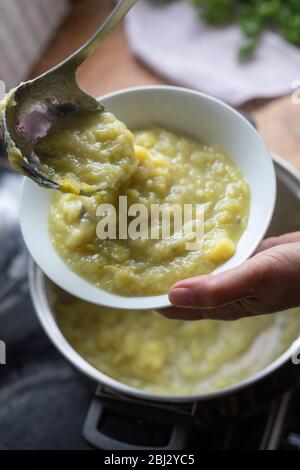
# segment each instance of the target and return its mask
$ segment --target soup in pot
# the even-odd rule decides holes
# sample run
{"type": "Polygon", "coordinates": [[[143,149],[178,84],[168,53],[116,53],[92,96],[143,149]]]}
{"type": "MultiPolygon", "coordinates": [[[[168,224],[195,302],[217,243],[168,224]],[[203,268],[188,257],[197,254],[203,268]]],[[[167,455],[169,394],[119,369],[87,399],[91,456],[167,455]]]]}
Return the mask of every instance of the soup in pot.
{"type": "Polygon", "coordinates": [[[205,320],[194,322],[171,320],[165,318],[154,311],[130,311],[110,309],[87,303],[78,299],[51,285],[49,292],[50,302],[53,308],[58,325],[66,339],[83,358],[97,369],[114,379],[135,388],[158,394],[185,395],[209,392],[227,387],[247,378],[267,366],[286,350],[300,334],[300,308],[269,315],[246,318],[233,322],[205,320]]]}

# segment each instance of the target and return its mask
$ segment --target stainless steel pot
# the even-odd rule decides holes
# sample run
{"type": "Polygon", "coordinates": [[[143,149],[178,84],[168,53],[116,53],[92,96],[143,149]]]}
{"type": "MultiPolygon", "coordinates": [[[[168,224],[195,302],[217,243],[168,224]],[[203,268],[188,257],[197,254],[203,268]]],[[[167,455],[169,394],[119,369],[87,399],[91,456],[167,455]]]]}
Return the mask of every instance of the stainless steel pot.
{"type": "MultiPolygon", "coordinates": [[[[168,421],[178,410],[186,409],[191,410],[188,415],[195,413],[195,403],[205,402],[205,410],[210,410],[217,416],[231,416],[256,410],[267,403],[290,386],[299,373],[299,368],[292,363],[292,356],[300,346],[300,338],[283,354],[267,367],[248,378],[225,389],[203,394],[183,395],[184,396],[159,395],[134,388],[121,383],[103,374],[78,355],[62,335],[55,320],[55,315],[48,302],[47,289],[47,279],[37,265],[32,260],[29,271],[31,296],[39,319],[45,331],[54,344],[71,363],[84,374],[110,392],[106,397],[110,404],[114,402],[116,406],[120,397],[125,398],[127,408],[133,401],[143,407],[151,408],[151,417],[155,416],[154,409],[160,409],[159,415],[160,419],[163,412],[169,414],[164,418],[168,421]]],[[[274,156],[278,188],[278,195],[274,215],[268,235],[276,235],[300,229],[300,174],[292,167],[278,157],[274,156]]],[[[112,440],[99,433],[95,436],[95,430],[99,414],[103,413],[103,401],[99,400],[91,406],[91,413],[88,417],[85,432],[90,441],[99,445],[99,439],[103,448],[115,449],[142,448],[137,446],[129,446],[117,440],[112,440]]],[[[178,448],[182,430],[187,428],[187,423],[177,418],[169,446],[162,448],[171,449],[178,448]]],[[[143,408],[143,414],[148,413],[143,408]]],[[[131,413],[136,412],[131,409],[131,413]]]]}

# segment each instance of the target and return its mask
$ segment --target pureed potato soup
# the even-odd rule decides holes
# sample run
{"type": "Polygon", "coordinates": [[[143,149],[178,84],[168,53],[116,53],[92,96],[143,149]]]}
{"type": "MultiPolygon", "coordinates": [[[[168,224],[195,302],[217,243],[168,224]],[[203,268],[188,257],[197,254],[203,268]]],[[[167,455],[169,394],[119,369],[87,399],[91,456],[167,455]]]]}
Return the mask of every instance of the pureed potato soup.
{"type": "Polygon", "coordinates": [[[56,123],[45,138],[41,139],[34,148],[40,159],[39,172],[59,184],[61,192],[90,195],[93,191],[115,187],[126,180],[136,171],[137,165],[133,144],[133,136],[123,123],[116,119],[112,113],[99,111],[92,113],[77,113],[76,116],[68,115],[56,123]]]}
{"type": "MultiPolygon", "coordinates": [[[[142,296],[166,293],[173,283],[185,278],[211,272],[234,254],[237,244],[247,225],[250,197],[248,184],[244,176],[223,150],[215,145],[203,143],[189,136],[180,134],[160,127],[150,127],[133,132],[135,167],[131,157],[128,169],[123,168],[123,181],[118,172],[119,184],[112,184],[113,188],[88,197],[56,192],[51,203],[49,218],[50,233],[55,247],[61,257],[72,270],[99,288],[125,296],[142,296]],[[149,220],[148,231],[138,238],[128,236],[124,239],[118,238],[121,219],[134,204],[141,204],[147,212],[149,220]],[[171,208],[184,209],[187,205],[192,206],[190,227],[197,227],[198,212],[193,209],[196,205],[202,209],[202,237],[196,249],[187,249],[187,237],[184,228],[178,230],[171,208]],[[101,219],[96,209],[105,204],[110,204],[115,210],[116,225],[115,238],[100,238],[97,228],[101,219]],[[169,210],[170,233],[162,237],[162,217],[153,222],[152,211],[153,206],[163,207],[165,215],[169,210]],[[153,238],[151,231],[153,223],[160,232],[159,238],[153,238]],[[127,206],[119,211],[121,202],[125,197],[127,206]]],[[[95,164],[95,153],[105,143],[109,156],[105,175],[116,175],[109,166],[121,156],[119,143],[122,138],[118,127],[118,136],[112,131],[114,121],[107,120],[106,125],[101,127],[101,133],[95,123],[87,130],[87,123],[65,126],[63,136],[58,141],[60,151],[71,158],[70,169],[77,164],[72,157],[76,153],[83,158],[83,170],[92,155],[94,161],[86,168],[92,172],[95,164]],[[74,142],[79,142],[78,148],[74,147],[74,142]],[[113,140],[114,145],[108,145],[113,140]]],[[[40,148],[55,150],[58,136],[54,133],[47,136],[47,142],[40,142],[40,148]]],[[[64,158],[61,164],[65,172],[68,166],[68,158],[64,158]]],[[[135,219],[131,214],[126,221],[130,224],[135,219]]]]}
{"type": "Polygon", "coordinates": [[[134,311],[110,309],[87,303],[66,293],[55,286],[51,285],[49,291],[50,303],[53,307],[58,325],[66,339],[78,353],[96,368],[105,374],[127,385],[159,394],[179,395],[210,392],[217,389],[221,389],[243,380],[264,368],[290,347],[300,334],[300,308],[289,311],[243,319],[235,322],[204,320],[195,322],[174,320],[170,321],[154,311],[134,311]]]}

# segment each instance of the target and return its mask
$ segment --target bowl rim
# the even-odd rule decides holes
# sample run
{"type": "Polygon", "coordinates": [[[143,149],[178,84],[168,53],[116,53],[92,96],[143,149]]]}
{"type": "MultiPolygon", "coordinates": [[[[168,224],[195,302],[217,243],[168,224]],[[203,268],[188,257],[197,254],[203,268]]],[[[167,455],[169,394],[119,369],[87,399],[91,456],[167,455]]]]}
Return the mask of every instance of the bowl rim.
{"type": "MultiPolygon", "coordinates": [[[[262,225],[258,235],[247,251],[247,256],[237,261],[232,267],[238,265],[241,261],[250,257],[253,253],[263,238],[268,228],[271,221],[275,205],[276,195],[276,178],[271,156],[263,140],[259,134],[242,114],[226,103],[214,97],[196,90],[170,85],[149,85],[145,86],[130,87],[105,94],[97,98],[99,102],[121,95],[143,92],[163,91],[188,94],[193,96],[200,97],[215,103],[224,108],[229,112],[234,114],[249,127],[264,151],[266,159],[269,157],[271,162],[270,169],[271,186],[267,189],[269,189],[272,201],[269,208],[268,215],[265,219],[262,225]]],[[[171,305],[167,293],[151,296],[127,297],[107,292],[94,286],[74,272],[64,263],[66,267],[73,279],[86,285],[88,284],[97,290],[97,297],[99,291],[99,301],[89,299],[79,291],[72,290],[64,285],[62,288],[68,292],[84,300],[101,305],[105,305],[109,307],[116,308],[130,309],[134,308],[142,310],[151,309],[166,308],[171,305]],[[106,298],[111,298],[109,302],[107,300],[103,302],[102,295],[106,298]]],[[[27,238],[21,214],[20,220],[21,222],[21,231],[27,245],[27,238]]],[[[215,269],[212,274],[216,274],[228,268],[224,268],[225,262],[215,269]]],[[[29,184],[33,184],[30,180],[25,179],[22,189],[22,196],[29,184]]],[[[46,271],[47,276],[55,282],[55,276],[46,271]]],[[[39,260],[35,259],[36,263],[39,260]]]]}

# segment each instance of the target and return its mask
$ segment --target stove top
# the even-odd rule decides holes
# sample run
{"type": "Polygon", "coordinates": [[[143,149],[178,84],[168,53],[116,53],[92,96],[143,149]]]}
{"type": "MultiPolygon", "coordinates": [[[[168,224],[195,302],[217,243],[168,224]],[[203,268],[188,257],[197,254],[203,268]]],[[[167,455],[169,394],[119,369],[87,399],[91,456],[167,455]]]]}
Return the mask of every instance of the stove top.
{"type": "Polygon", "coordinates": [[[53,449],[57,450],[72,449],[86,449],[87,447],[82,436],[82,428],[86,412],[93,392],[81,380],[71,367],[63,360],[39,329],[34,333],[30,334],[20,343],[8,348],[6,372],[1,374],[0,383],[0,450],[18,450],[29,449],[36,450],[53,449]]]}
{"type": "MultiPolygon", "coordinates": [[[[6,365],[0,365],[0,450],[22,450],[26,449],[43,450],[49,449],[56,450],[92,449],[83,436],[83,429],[95,391],[95,384],[81,377],[56,350],[44,333],[36,318],[28,291],[27,268],[28,257],[20,233],[17,214],[18,196],[22,179],[0,165],[0,240],[2,249],[0,253],[0,339],[6,343],[6,365]]],[[[198,450],[215,449],[300,449],[300,382],[262,413],[250,417],[232,420],[211,421],[201,418],[201,411],[193,418],[190,436],[185,447],[198,450]]],[[[138,413],[128,420],[122,413],[109,415],[101,422],[102,432],[108,435],[117,434],[118,438],[148,446],[158,446],[167,439],[168,429],[161,428],[158,434],[156,425],[138,413]]],[[[94,402],[98,400],[105,402],[106,398],[97,393],[94,402]]],[[[125,401],[124,407],[128,408],[125,401]]]]}

